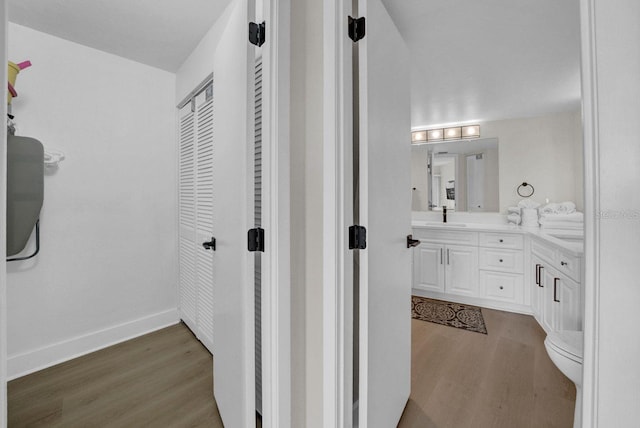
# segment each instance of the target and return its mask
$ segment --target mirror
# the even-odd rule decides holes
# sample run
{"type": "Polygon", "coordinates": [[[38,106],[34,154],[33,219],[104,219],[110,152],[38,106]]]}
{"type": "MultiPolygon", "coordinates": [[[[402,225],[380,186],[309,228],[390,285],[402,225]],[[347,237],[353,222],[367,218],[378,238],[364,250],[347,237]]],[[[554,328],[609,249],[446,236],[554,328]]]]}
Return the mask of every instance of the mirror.
{"type": "Polygon", "coordinates": [[[416,212],[420,210],[441,211],[445,205],[448,210],[478,212],[496,212],[500,210],[499,193],[498,139],[494,138],[471,140],[461,140],[412,146],[412,173],[421,177],[413,182],[419,183],[413,190],[413,208],[416,212]]]}

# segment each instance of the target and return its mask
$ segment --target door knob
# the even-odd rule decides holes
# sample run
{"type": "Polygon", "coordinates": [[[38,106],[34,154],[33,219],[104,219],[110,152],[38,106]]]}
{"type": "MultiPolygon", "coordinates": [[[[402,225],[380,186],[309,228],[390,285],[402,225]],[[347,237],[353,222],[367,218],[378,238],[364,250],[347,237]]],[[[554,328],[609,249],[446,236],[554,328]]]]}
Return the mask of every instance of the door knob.
{"type": "Polygon", "coordinates": [[[213,236],[210,241],[203,242],[202,245],[203,246],[205,250],[211,250],[215,251],[216,249],[216,240],[213,236]]]}
{"type": "Polygon", "coordinates": [[[420,240],[416,240],[412,238],[412,235],[407,235],[407,248],[410,248],[418,246],[421,242],[420,240]]]}

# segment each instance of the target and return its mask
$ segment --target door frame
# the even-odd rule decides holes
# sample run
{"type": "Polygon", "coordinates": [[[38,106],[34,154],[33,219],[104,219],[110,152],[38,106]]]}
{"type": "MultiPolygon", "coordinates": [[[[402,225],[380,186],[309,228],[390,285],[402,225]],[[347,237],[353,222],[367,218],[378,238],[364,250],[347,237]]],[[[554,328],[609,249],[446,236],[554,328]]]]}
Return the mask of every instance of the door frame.
{"type": "MultiPolygon", "coordinates": [[[[262,18],[266,23],[266,43],[262,46],[263,96],[262,192],[263,196],[262,226],[265,230],[265,251],[262,255],[262,335],[262,426],[266,428],[291,427],[291,329],[290,196],[290,0],[264,0],[262,4],[262,18]]],[[[247,162],[254,162],[252,152],[247,162]]],[[[251,190],[254,184],[250,181],[251,190]]],[[[253,306],[253,301],[248,303],[253,306]]]]}
{"type": "MultiPolygon", "coordinates": [[[[352,268],[346,255],[346,229],[349,224],[348,188],[351,184],[345,181],[352,171],[351,158],[352,119],[351,114],[352,101],[350,40],[347,35],[347,17],[351,10],[351,0],[323,0],[324,76],[324,128],[323,225],[324,229],[323,256],[323,347],[323,395],[324,425],[339,427],[351,427],[351,418],[347,411],[350,407],[348,389],[351,373],[349,350],[352,324],[345,311],[352,288],[352,268]]],[[[585,306],[584,329],[583,394],[583,427],[595,427],[597,423],[599,377],[598,373],[599,305],[599,226],[596,215],[600,208],[598,123],[597,70],[595,43],[595,0],[580,0],[582,98],[584,159],[585,246],[585,306]]]]}
{"type": "Polygon", "coordinates": [[[346,310],[353,305],[353,259],[349,253],[347,231],[353,219],[353,121],[352,42],[347,36],[347,17],[352,12],[352,0],[323,0],[323,74],[324,78],[323,101],[323,235],[323,421],[322,425],[340,428],[352,426],[353,417],[351,412],[353,364],[353,322],[351,311],[346,310]]]}
{"type": "MultiPolygon", "coordinates": [[[[7,370],[7,335],[6,300],[7,296],[6,291],[6,263],[2,262],[0,265],[0,426],[3,427],[7,425],[7,380],[6,376],[7,370]]],[[[0,235],[6,237],[6,149],[7,134],[6,127],[1,127],[0,134],[0,138],[3,143],[0,149],[0,235]]],[[[8,8],[6,0],[0,0],[0,20],[2,26],[0,31],[3,35],[3,42],[1,48],[3,61],[2,64],[6,64],[8,60],[8,8]]],[[[7,96],[7,87],[3,85],[2,104],[2,117],[6,117],[7,111],[7,106],[4,102],[7,96]]],[[[7,82],[7,70],[5,66],[2,66],[0,72],[0,82],[7,82]]],[[[3,241],[0,245],[0,256],[3,260],[6,259],[6,246],[3,241]]]]}

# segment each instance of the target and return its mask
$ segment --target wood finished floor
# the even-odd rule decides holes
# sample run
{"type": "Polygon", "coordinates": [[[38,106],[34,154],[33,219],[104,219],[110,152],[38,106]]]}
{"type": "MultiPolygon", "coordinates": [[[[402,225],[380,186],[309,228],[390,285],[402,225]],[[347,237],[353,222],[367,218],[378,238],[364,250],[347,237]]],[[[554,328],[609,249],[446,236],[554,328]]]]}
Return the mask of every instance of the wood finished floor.
{"type": "MultiPolygon", "coordinates": [[[[560,373],[547,356],[543,343],[545,334],[532,317],[482,309],[489,334],[485,335],[412,319],[412,387],[411,396],[399,425],[403,428],[507,428],[572,427],[575,386],[560,373]]],[[[10,382],[8,386],[9,400],[9,427],[223,427],[212,393],[212,357],[184,325],[180,324],[102,350],[10,382]]]]}
{"type": "Polygon", "coordinates": [[[223,427],[212,393],[212,358],[210,354],[183,324],[178,324],[9,382],[8,389],[8,427],[223,427]]]}
{"type": "Polygon", "coordinates": [[[545,333],[531,316],[496,311],[482,308],[488,331],[486,335],[418,320],[412,320],[412,386],[410,399],[399,424],[399,428],[536,428],[549,427],[572,428],[575,399],[575,386],[555,366],[548,356],[544,346],[545,333]]]}

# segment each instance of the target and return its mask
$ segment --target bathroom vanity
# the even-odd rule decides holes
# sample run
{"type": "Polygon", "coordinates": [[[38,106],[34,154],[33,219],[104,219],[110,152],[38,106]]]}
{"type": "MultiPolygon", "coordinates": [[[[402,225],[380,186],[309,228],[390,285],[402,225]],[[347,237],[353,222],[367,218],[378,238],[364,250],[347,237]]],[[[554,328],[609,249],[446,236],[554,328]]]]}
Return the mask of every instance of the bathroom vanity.
{"type": "Polygon", "coordinates": [[[413,293],[426,297],[533,315],[546,332],[562,330],[582,330],[582,255],[581,232],[550,232],[538,229],[526,229],[518,226],[497,224],[442,223],[414,221],[413,226],[413,237],[422,241],[413,251],[413,293]]]}

